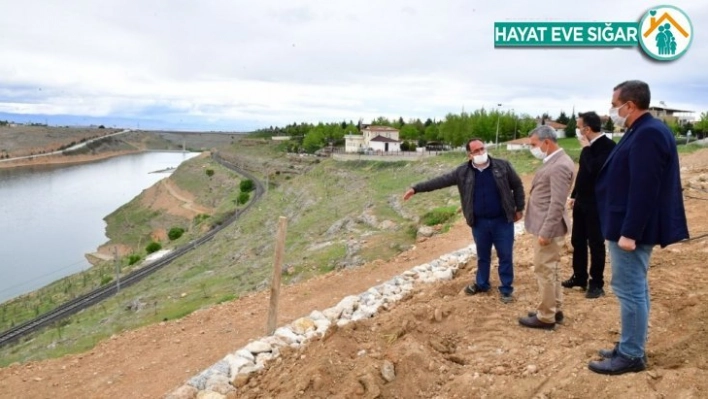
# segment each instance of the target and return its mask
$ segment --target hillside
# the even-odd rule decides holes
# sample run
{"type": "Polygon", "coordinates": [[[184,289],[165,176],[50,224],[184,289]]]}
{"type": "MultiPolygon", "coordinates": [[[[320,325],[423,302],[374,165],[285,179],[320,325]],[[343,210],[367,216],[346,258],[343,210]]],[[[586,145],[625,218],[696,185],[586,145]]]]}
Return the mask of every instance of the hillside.
{"type": "MultiPolygon", "coordinates": [[[[459,292],[474,274],[474,261],[450,281],[416,288],[412,296],[369,320],[352,323],[341,329],[333,329],[323,341],[315,341],[301,351],[287,353],[240,389],[237,397],[401,397],[446,398],[505,397],[705,397],[708,393],[708,337],[705,324],[708,314],[708,279],[703,272],[708,238],[704,237],[655,251],[650,274],[652,301],[648,372],[609,378],[591,373],[585,367],[598,348],[607,347],[618,338],[618,305],[608,286],[608,296],[590,302],[579,291],[566,292],[566,322],[554,332],[531,331],[518,327],[516,319],[534,306],[537,295],[531,264],[530,236],[522,235],[516,243],[516,301],[504,306],[495,295],[468,297],[459,292]],[[396,378],[386,384],[379,370],[386,359],[394,365],[396,378]],[[435,319],[436,308],[443,317],[435,319]]],[[[0,391],[10,397],[110,398],[117,397],[161,397],[234,350],[263,335],[268,301],[267,292],[262,291],[192,313],[180,319],[118,332],[84,353],[14,365],[0,369],[0,391]]],[[[279,325],[332,306],[348,295],[355,295],[406,270],[470,244],[470,231],[460,220],[447,232],[421,242],[387,261],[372,260],[359,267],[341,269],[302,282],[285,286],[281,298],[279,325]]],[[[697,238],[708,233],[708,222],[704,218],[708,196],[708,149],[682,156],[683,176],[691,235],[697,238]]],[[[564,277],[570,273],[568,255],[564,256],[564,277]]],[[[266,246],[259,251],[268,259],[273,248],[266,246]]],[[[525,187],[529,187],[531,174],[524,176],[525,187]]],[[[422,195],[411,202],[427,202],[422,195]]],[[[291,216],[302,215],[291,208],[291,216]]]]}

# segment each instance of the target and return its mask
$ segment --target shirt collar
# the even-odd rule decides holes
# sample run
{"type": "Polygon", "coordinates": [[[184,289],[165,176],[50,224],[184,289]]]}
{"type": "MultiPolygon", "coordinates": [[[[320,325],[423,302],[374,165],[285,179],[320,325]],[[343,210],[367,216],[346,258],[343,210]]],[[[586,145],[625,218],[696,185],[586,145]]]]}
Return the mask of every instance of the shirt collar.
{"type": "Polygon", "coordinates": [[[551,159],[551,157],[552,157],[559,153],[559,152],[563,151],[563,149],[559,147],[557,150],[552,153],[548,155],[543,159],[543,163],[545,163],[551,159]]]}

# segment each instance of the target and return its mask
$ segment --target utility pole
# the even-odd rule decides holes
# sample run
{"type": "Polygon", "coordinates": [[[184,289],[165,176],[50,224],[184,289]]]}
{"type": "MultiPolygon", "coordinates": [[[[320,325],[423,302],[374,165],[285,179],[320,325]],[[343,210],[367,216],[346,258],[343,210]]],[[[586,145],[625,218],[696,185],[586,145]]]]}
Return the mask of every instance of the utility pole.
{"type": "Polygon", "coordinates": [[[120,292],[120,263],[117,254],[117,247],[114,247],[114,259],[115,267],[116,287],[116,292],[120,292]]]}

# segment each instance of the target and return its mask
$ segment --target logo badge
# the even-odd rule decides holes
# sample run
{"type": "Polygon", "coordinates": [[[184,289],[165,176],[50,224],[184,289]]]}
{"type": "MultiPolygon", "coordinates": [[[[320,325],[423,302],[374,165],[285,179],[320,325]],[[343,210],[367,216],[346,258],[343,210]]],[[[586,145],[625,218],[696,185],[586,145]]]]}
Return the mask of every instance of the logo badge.
{"type": "Polygon", "coordinates": [[[639,35],[638,40],[645,53],[654,59],[661,61],[669,61],[677,59],[683,55],[691,45],[693,37],[693,28],[688,15],[677,7],[666,5],[662,5],[648,10],[639,23],[639,35]]]}

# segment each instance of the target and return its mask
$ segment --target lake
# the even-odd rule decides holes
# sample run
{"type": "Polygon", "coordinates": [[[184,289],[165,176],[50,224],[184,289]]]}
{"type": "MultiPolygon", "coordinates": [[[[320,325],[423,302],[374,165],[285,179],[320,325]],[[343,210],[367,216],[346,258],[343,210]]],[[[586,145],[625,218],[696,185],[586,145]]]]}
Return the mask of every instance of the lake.
{"type": "Polygon", "coordinates": [[[172,172],[150,173],[176,167],[184,161],[198,155],[198,153],[166,152],[146,152],[138,154],[117,157],[90,163],[68,166],[50,166],[0,169],[0,303],[17,296],[37,289],[59,279],[92,267],[83,255],[96,251],[98,247],[107,241],[103,218],[160,180],[168,176],[172,172]]]}

